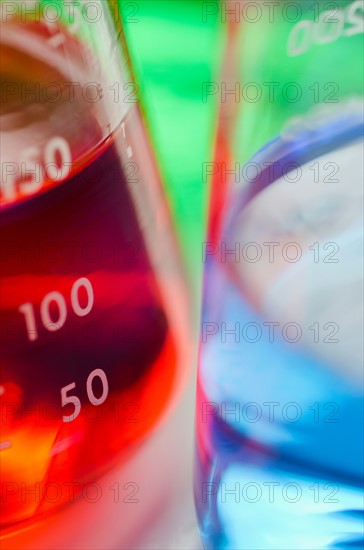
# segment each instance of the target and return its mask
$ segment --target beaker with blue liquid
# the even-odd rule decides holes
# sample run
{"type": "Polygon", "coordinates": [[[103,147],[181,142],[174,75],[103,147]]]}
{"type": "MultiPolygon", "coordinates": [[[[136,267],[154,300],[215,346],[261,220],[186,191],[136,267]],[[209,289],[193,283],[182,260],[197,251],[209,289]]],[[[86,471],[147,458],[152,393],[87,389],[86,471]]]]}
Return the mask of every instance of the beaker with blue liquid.
{"type": "Polygon", "coordinates": [[[227,161],[215,164],[211,204],[213,225],[201,252],[205,270],[198,381],[195,495],[201,535],[206,549],[301,549],[358,548],[363,546],[363,161],[363,70],[363,1],[319,2],[273,2],[269,3],[233,2],[220,6],[228,28],[225,80],[208,90],[220,94],[222,128],[230,128],[230,133],[218,140],[227,144],[227,161]]]}

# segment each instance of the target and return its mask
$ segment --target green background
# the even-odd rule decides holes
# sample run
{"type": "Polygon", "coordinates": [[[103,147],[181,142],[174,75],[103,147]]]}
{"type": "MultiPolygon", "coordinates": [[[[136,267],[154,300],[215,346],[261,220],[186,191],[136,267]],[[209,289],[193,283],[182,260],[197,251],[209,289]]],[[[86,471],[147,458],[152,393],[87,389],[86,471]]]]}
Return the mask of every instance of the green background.
{"type": "MultiPolygon", "coordinates": [[[[226,58],[235,80],[227,84],[234,89],[237,77],[242,88],[247,83],[256,83],[264,92],[261,100],[254,102],[236,100],[232,112],[219,93],[210,95],[207,101],[202,99],[203,83],[214,83],[218,86],[232,75],[222,71],[226,28],[222,21],[222,8],[219,1],[188,0],[118,0],[136,78],[141,88],[141,95],[157,157],[163,173],[166,189],[192,287],[194,302],[199,303],[202,271],[202,243],[205,239],[209,189],[202,172],[203,163],[212,162],[219,107],[223,107],[234,119],[235,128],[231,128],[230,144],[233,157],[240,163],[246,162],[264,145],[280,133],[288,120],[299,116],[305,118],[317,104],[312,90],[315,83],[320,91],[320,102],[327,103],[324,107],[340,109],[352,95],[362,97],[363,79],[362,63],[363,41],[361,33],[348,37],[346,31],[333,41],[319,43],[312,38],[315,28],[311,32],[310,47],[301,55],[293,56],[287,55],[287,46],[290,34],[297,24],[282,16],[285,3],[281,2],[274,21],[270,21],[267,8],[262,9],[263,16],[258,25],[244,21],[244,33],[239,31],[237,45],[240,56],[234,61],[234,52],[229,50],[226,58]],[[303,96],[294,103],[282,94],[282,88],[290,82],[299,85],[303,96]],[[268,100],[266,82],[277,83],[278,88],[273,101],[268,100]],[[324,100],[333,88],[335,98],[334,103],[324,100]],[[353,64],[359,68],[353,72],[353,64]]],[[[313,0],[304,0],[297,4],[302,7],[302,19],[312,20],[317,16],[311,8],[318,5],[321,12],[329,9],[325,3],[318,4],[313,0]]],[[[320,27],[321,34],[332,34],[334,28],[327,23],[320,27]]],[[[352,0],[339,0],[336,4],[344,11],[352,0]]],[[[331,9],[330,17],[336,18],[331,9]]],[[[344,28],[351,28],[347,21],[344,28]]]]}
{"type": "Polygon", "coordinates": [[[202,102],[202,83],[218,80],[223,49],[223,37],[222,28],[217,8],[215,16],[203,17],[204,2],[197,0],[145,0],[133,2],[120,0],[120,9],[136,78],[141,88],[141,97],[155,150],[162,172],[171,209],[192,288],[192,293],[195,303],[199,301],[202,269],[201,249],[205,236],[208,195],[208,183],[203,183],[202,164],[212,160],[217,120],[217,100],[202,102]]]}

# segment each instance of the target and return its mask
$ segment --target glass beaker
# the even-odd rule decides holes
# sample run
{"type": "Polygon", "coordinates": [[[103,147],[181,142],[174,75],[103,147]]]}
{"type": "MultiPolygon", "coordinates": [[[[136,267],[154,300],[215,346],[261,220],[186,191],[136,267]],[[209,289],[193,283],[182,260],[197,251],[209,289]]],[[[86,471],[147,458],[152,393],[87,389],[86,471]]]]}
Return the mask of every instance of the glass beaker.
{"type": "Polygon", "coordinates": [[[189,348],[187,295],[178,251],[160,179],[138,103],[138,89],[131,75],[117,1],[47,1],[9,2],[1,1],[1,171],[1,378],[1,518],[2,534],[54,510],[57,506],[72,502],[85,486],[118,461],[127,459],[159,418],[180,385],[189,348]]]}
{"type": "Polygon", "coordinates": [[[207,549],[308,549],[360,547],[363,543],[363,262],[363,72],[357,68],[363,65],[363,1],[315,2],[240,2],[220,3],[222,21],[229,21],[225,71],[227,76],[221,83],[209,83],[205,91],[212,96],[220,95],[222,116],[221,128],[230,128],[231,134],[220,135],[219,144],[225,144],[226,155],[213,168],[216,189],[212,189],[212,218],[209,241],[204,244],[205,284],[200,349],[197,412],[196,504],[202,540],[207,549]]]}

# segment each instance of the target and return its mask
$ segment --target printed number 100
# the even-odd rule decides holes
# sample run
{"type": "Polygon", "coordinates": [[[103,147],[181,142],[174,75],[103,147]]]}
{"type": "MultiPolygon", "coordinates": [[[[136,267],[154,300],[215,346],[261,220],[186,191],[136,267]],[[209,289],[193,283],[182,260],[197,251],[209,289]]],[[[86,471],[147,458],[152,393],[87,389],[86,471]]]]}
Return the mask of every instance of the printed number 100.
{"type": "MultiPolygon", "coordinates": [[[[65,298],[60,292],[52,291],[43,298],[40,304],[40,315],[43,326],[50,332],[54,332],[62,328],[66,321],[68,312],[65,298]],[[53,320],[51,316],[50,309],[51,304],[54,304],[57,309],[57,320],[53,320]]],[[[94,302],[94,295],[93,288],[90,281],[86,278],[79,278],[73,285],[71,291],[71,304],[73,312],[79,317],[83,317],[87,315],[91,312],[94,302]],[[83,288],[87,296],[87,304],[81,305],[79,297],[79,292],[83,288]]],[[[34,311],[34,307],[32,303],[25,303],[18,307],[18,311],[24,315],[27,332],[29,341],[34,341],[38,339],[38,331],[34,311]]]]}
{"type": "MultiPolygon", "coordinates": [[[[52,332],[57,331],[65,324],[68,314],[66,301],[63,295],[57,291],[52,291],[44,296],[40,304],[40,317],[43,325],[47,330],[52,332]],[[51,304],[54,304],[53,314],[57,308],[57,320],[52,319],[50,310],[51,304]]],[[[79,317],[83,317],[89,314],[93,308],[94,300],[94,294],[91,282],[86,278],[79,278],[72,286],[70,296],[71,306],[74,313],[79,317]],[[82,304],[80,302],[79,293],[82,288],[86,294],[88,300],[82,304]]],[[[105,373],[102,369],[95,369],[89,375],[86,382],[86,391],[89,402],[94,406],[98,406],[106,401],[109,391],[109,387],[107,377],[105,373]],[[95,396],[93,381],[98,379],[102,389],[101,395],[95,396]]],[[[69,406],[73,406],[73,413],[68,415],[63,415],[63,422],[67,423],[72,422],[78,417],[81,411],[81,400],[75,395],[70,395],[70,392],[76,388],[76,383],[72,382],[61,389],[61,397],[62,407],[69,406]]],[[[38,339],[38,333],[33,304],[29,302],[19,306],[18,311],[24,315],[29,340],[34,341],[38,339]]]]}

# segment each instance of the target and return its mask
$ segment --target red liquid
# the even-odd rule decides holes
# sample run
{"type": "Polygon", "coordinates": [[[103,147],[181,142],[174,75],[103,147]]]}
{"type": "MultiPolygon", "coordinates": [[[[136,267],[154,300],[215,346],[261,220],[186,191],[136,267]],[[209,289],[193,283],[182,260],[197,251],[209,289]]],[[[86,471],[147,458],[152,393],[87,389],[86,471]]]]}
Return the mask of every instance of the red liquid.
{"type": "MultiPolygon", "coordinates": [[[[42,502],[36,504],[31,496],[19,503],[20,491],[12,497],[5,494],[24,482],[30,488],[35,483],[85,481],[94,477],[117,452],[136,440],[153,424],[163,408],[171,390],[175,374],[175,350],[135,213],[126,185],[115,143],[105,147],[100,156],[78,174],[61,185],[2,214],[2,246],[3,266],[1,284],[2,332],[1,336],[2,366],[1,381],[5,390],[1,398],[2,412],[1,441],[11,441],[11,446],[2,451],[2,481],[18,485],[3,487],[2,520],[7,523],[42,510],[42,502]],[[45,328],[39,313],[44,295],[58,291],[66,302],[67,318],[61,329],[51,332],[45,328]],[[92,286],[95,301],[89,315],[80,318],[73,311],[70,296],[75,281],[86,277],[92,286]],[[109,393],[105,402],[98,406],[91,405],[86,390],[87,377],[96,369],[103,369],[107,378],[109,393]],[[63,423],[61,417],[73,414],[73,405],[62,406],[60,389],[74,382],[77,387],[69,395],[76,395],[81,401],[81,413],[73,422],[63,423]],[[29,340],[24,316],[17,309],[23,303],[31,303],[34,308],[38,337],[34,342],[29,340]],[[52,449],[62,441],[66,441],[67,449],[51,457],[52,449]]],[[[95,377],[92,388],[97,399],[103,394],[103,386],[99,377],[95,377]]],[[[57,302],[50,303],[50,315],[56,326],[60,318],[57,302]]],[[[78,294],[81,308],[86,310],[88,299],[86,289],[81,287],[78,294]]]]}
{"type": "MultiPolygon", "coordinates": [[[[44,182],[27,200],[20,191],[27,179],[21,174],[16,183],[16,194],[2,210],[1,217],[1,358],[0,402],[1,408],[1,520],[3,528],[46,512],[73,500],[84,484],[94,480],[123,453],[127,454],[157,420],[169,399],[176,380],[176,346],[163,305],[160,288],[152,268],[146,241],[148,226],[143,222],[131,191],[135,185],[142,203],[144,199],[143,162],[151,159],[140,158],[139,164],[127,164],[125,128],[129,131],[130,142],[148,155],[137,108],[127,118],[124,126],[105,141],[96,106],[93,110],[78,97],[78,103],[63,102],[35,105],[42,118],[34,119],[29,106],[17,96],[5,106],[17,114],[17,122],[6,135],[8,145],[13,135],[21,129],[18,143],[32,143],[30,132],[36,129],[34,141],[48,139],[47,134],[60,136],[71,145],[73,162],[70,176],[60,183],[44,182]],[[132,170],[137,173],[133,181],[130,177],[132,170]]],[[[38,63],[39,74],[46,74],[46,68],[38,63]]]]}

